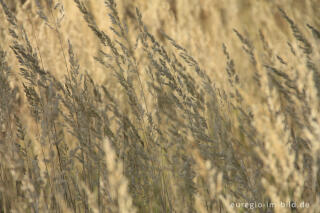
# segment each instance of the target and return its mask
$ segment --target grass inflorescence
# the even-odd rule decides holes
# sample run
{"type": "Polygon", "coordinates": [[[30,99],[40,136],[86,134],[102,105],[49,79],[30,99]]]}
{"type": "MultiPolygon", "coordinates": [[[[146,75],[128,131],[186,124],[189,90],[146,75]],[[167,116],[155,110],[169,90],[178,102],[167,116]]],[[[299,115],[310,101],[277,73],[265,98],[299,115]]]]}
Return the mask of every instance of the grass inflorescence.
{"type": "MultiPolygon", "coordinates": [[[[104,6],[109,22],[99,20],[99,10],[95,4],[83,0],[65,1],[66,9],[75,8],[77,16],[73,21],[63,21],[68,14],[62,1],[18,1],[14,4],[0,0],[2,10],[0,34],[4,42],[0,43],[0,212],[219,212],[317,212],[320,204],[320,145],[319,103],[320,99],[320,28],[316,19],[308,19],[306,24],[290,15],[285,5],[264,4],[277,10],[275,18],[283,31],[276,40],[269,33],[270,23],[253,32],[253,27],[229,26],[225,10],[220,4],[221,22],[227,29],[218,29],[219,41],[209,37],[213,35],[209,26],[213,5],[202,0],[194,8],[195,21],[189,23],[197,40],[185,39],[184,29],[189,29],[180,17],[194,5],[185,5],[185,11],[179,8],[179,0],[165,4],[155,1],[168,11],[168,20],[174,21],[178,34],[172,33],[164,25],[163,11],[153,27],[145,14],[150,14],[151,7],[141,11],[126,1],[104,0],[104,6]],[[214,51],[217,57],[207,55],[214,51]],[[29,11],[37,15],[31,18],[29,11]]],[[[312,3],[303,6],[312,11],[312,3]]]]}

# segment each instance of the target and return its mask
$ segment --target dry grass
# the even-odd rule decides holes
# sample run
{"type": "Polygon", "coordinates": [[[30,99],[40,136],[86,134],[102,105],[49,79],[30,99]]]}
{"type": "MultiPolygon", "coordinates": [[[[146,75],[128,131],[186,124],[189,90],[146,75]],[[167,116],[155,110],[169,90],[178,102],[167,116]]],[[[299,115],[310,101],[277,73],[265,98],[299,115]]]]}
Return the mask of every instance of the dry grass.
{"type": "Polygon", "coordinates": [[[319,212],[320,198],[320,140],[319,102],[320,98],[320,18],[318,1],[248,1],[189,0],[117,1],[58,0],[18,1],[1,0],[0,52],[0,212],[230,212],[319,212]]]}

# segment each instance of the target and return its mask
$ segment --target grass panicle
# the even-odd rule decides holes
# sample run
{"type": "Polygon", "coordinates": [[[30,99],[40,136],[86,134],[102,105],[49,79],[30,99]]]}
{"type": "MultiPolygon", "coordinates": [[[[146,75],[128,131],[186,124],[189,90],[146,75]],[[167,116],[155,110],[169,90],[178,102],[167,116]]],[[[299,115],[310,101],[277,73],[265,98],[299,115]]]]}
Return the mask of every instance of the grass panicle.
{"type": "Polygon", "coordinates": [[[294,3],[288,0],[276,5],[271,2],[259,1],[244,5],[242,1],[225,3],[214,1],[156,1],[151,5],[147,1],[131,2],[122,0],[88,1],[10,1],[0,0],[2,24],[0,31],[0,212],[202,212],[318,212],[320,187],[319,140],[320,133],[319,112],[320,95],[319,26],[314,9],[319,3],[294,3]],[[306,23],[299,18],[306,16],[306,23]],[[231,11],[239,17],[232,16],[231,11]]]}

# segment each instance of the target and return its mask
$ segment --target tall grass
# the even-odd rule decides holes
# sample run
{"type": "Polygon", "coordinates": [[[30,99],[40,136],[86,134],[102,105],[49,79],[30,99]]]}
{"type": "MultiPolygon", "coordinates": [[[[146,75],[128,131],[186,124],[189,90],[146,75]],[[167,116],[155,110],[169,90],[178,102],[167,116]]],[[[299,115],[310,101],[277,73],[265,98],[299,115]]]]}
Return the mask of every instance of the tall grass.
{"type": "Polygon", "coordinates": [[[5,0],[0,0],[2,8],[2,22],[0,51],[0,212],[293,212],[318,212],[320,187],[319,154],[320,123],[319,118],[320,84],[320,38],[319,21],[313,8],[319,5],[316,1],[292,6],[267,2],[256,3],[256,7],[246,1],[225,8],[216,1],[191,1],[181,8],[182,1],[154,1],[163,8],[156,19],[149,13],[157,11],[146,1],[140,2],[142,13],[132,2],[107,0],[103,3],[109,21],[102,22],[100,2],[95,3],[78,0],[62,2],[48,1],[29,1],[8,5],[5,0]],[[266,25],[243,27],[228,19],[226,9],[236,8],[243,23],[248,21],[250,12],[244,13],[247,6],[254,16],[259,12],[267,14],[260,5],[276,10],[271,19],[256,18],[266,25]],[[221,14],[218,32],[211,30],[214,8],[221,14]],[[316,17],[307,16],[306,23],[299,18],[303,11],[308,11],[316,17]],[[184,16],[189,10],[196,19],[189,22],[184,16]],[[69,12],[78,16],[67,19],[69,12]],[[219,41],[212,35],[221,35],[219,41]]]}

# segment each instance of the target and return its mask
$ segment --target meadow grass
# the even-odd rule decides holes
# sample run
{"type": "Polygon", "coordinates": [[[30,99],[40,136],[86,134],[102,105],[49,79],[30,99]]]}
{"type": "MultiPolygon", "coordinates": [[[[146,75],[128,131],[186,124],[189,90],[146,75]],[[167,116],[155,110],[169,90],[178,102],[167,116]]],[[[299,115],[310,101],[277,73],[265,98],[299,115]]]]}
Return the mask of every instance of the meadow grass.
{"type": "Polygon", "coordinates": [[[319,119],[320,83],[320,26],[317,1],[285,1],[277,4],[270,1],[232,1],[154,0],[152,4],[148,1],[107,0],[94,2],[82,0],[66,1],[1,1],[0,52],[0,212],[212,212],[319,212],[320,198],[320,123],[319,119]]]}

